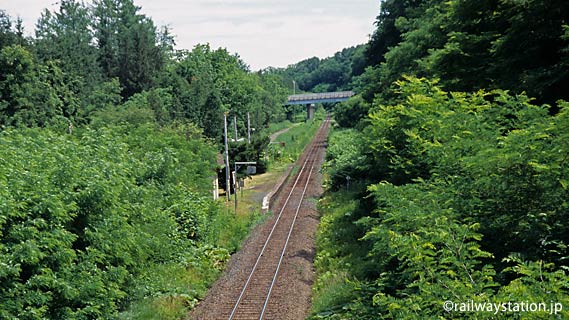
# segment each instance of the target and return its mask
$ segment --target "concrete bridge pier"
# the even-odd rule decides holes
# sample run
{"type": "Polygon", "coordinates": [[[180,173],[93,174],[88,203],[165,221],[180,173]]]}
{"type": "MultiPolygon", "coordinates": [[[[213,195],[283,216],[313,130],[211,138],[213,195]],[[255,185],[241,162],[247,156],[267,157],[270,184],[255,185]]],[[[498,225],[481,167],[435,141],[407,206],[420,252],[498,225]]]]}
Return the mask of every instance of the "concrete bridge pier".
{"type": "Polygon", "coordinates": [[[307,119],[309,120],[314,118],[314,115],[316,107],[315,104],[307,104],[307,119]]]}

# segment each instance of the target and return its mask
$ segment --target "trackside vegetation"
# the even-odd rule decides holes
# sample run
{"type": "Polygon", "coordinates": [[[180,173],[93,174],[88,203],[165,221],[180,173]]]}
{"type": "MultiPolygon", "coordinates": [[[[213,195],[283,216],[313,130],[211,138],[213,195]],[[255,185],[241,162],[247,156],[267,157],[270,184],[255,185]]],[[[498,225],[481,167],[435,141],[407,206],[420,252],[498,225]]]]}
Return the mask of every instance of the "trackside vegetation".
{"type": "MultiPolygon", "coordinates": [[[[565,102],[558,103],[559,113],[551,117],[547,107],[532,105],[527,97],[499,91],[471,93],[445,92],[434,82],[423,79],[409,78],[399,83],[400,104],[372,106],[365,131],[359,133],[353,129],[336,129],[330,139],[328,162],[329,191],[319,203],[323,215],[318,238],[319,250],[315,261],[319,276],[315,286],[314,319],[389,318],[459,317],[476,319],[492,313],[462,313],[454,315],[443,308],[443,302],[493,302],[524,301],[569,304],[569,279],[566,268],[568,235],[567,219],[569,194],[567,161],[569,152],[569,113],[565,102]],[[356,137],[368,147],[363,148],[353,144],[356,137]],[[353,179],[348,191],[345,178],[348,174],[353,179]],[[374,183],[374,177],[382,178],[374,183]]],[[[522,315],[529,318],[550,318],[549,309],[522,315]]],[[[557,318],[567,317],[569,311],[565,308],[557,318]]]]}
{"type": "Polygon", "coordinates": [[[569,8],[567,1],[512,1],[428,0],[412,1],[384,0],[377,18],[375,31],[365,49],[368,66],[363,74],[351,81],[358,95],[334,108],[335,127],[330,137],[325,167],[327,191],[318,204],[322,216],[317,238],[316,272],[311,319],[564,319],[569,317],[569,226],[566,222],[569,215],[569,114],[567,73],[569,8]],[[487,306],[512,303],[498,310],[487,306]],[[476,304],[483,309],[467,309],[476,304]]]}
{"type": "Polygon", "coordinates": [[[320,107],[314,120],[305,120],[303,106],[282,107],[289,93],[303,91],[353,90],[357,94],[345,103],[325,107],[335,116],[324,168],[326,191],[318,204],[321,216],[315,261],[316,278],[310,319],[569,319],[569,83],[569,2],[565,0],[383,0],[369,43],[345,49],[328,58],[310,58],[284,68],[271,68],[255,72],[236,54],[201,43],[188,50],[175,50],[175,38],[168,27],[159,27],[131,0],[60,0],[55,11],[44,10],[31,37],[21,22],[0,10],[0,319],[182,319],[203,297],[254,224],[262,219],[254,209],[235,213],[224,202],[212,200],[213,179],[224,169],[218,162],[224,150],[224,115],[229,121],[230,156],[232,161],[256,161],[258,173],[291,164],[310,140],[326,113],[320,107]],[[487,305],[510,302],[544,304],[534,311],[489,309],[471,313],[462,306],[480,303],[487,305]],[[271,144],[268,134],[290,126],[296,124],[271,144]],[[250,144],[246,140],[249,121],[253,130],[250,144]]]}
{"type": "Polygon", "coordinates": [[[309,119],[304,122],[291,127],[289,130],[279,135],[269,147],[267,151],[267,155],[275,166],[282,164],[288,164],[295,161],[314,136],[326,114],[325,110],[322,108],[318,108],[313,119],[309,119]]]}
{"type": "Polygon", "coordinates": [[[174,300],[182,305],[195,303],[197,298],[203,295],[207,284],[223,267],[230,253],[236,249],[240,240],[246,233],[248,221],[225,213],[204,188],[215,170],[215,147],[201,138],[199,131],[143,126],[138,128],[120,127],[80,130],[73,135],[61,135],[49,129],[7,129],[0,134],[3,156],[0,165],[2,180],[1,196],[2,258],[2,281],[0,314],[2,318],[42,319],[72,319],[111,318],[134,301],[150,297],[174,300]]]}

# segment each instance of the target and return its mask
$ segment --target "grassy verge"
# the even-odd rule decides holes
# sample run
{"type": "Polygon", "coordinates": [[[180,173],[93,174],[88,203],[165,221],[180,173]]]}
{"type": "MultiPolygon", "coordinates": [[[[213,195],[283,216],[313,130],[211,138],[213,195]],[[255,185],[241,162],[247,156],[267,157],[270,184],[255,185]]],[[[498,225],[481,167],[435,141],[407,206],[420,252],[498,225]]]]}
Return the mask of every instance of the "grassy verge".
{"type": "Polygon", "coordinates": [[[275,143],[270,146],[268,153],[270,166],[285,166],[293,162],[297,159],[304,149],[314,136],[322,121],[325,116],[324,110],[319,109],[314,118],[291,128],[291,129],[283,133],[276,138],[275,143]]]}
{"type": "Polygon", "coordinates": [[[216,204],[218,208],[208,224],[207,239],[189,250],[176,262],[165,262],[147,271],[137,286],[141,288],[140,296],[144,296],[147,291],[157,292],[143,299],[136,299],[127,310],[121,314],[120,319],[178,319],[182,318],[197,305],[198,301],[204,298],[209,288],[222,273],[230,257],[230,253],[236,252],[253,227],[263,219],[257,207],[250,207],[235,214],[232,201],[227,205],[220,201],[216,204]]]}
{"type": "Polygon", "coordinates": [[[317,254],[315,258],[315,266],[317,277],[313,287],[312,319],[318,319],[333,314],[336,310],[340,309],[347,303],[351,301],[356,293],[351,270],[352,264],[350,263],[361,250],[356,243],[352,243],[346,240],[355,238],[351,235],[358,233],[357,227],[351,221],[350,216],[358,206],[354,194],[344,191],[325,194],[319,201],[318,206],[321,218],[317,234],[317,254]]]}
{"type": "Polygon", "coordinates": [[[268,129],[266,129],[266,134],[269,135],[279,131],[290,127],[294,125],[293,124],[291,121],[287,120],[284,121],[276,123],[272,123],[270,124],[268,129]]]}
{"type": "Polygon", "coordinates": [[[346,319],[345,311],[357,318],[370,318],[365,312],[359,314],[359,303],[372,301],[373,293],[364,282],[367,275],[372,274],[377,267],[368,255],[374,244],[362,239],[366,232],[365,227],[357,221],[369,213],[369,202],[365,199],[366,189],[365,184],[353,184],[348,191],[344,189],[335,192],[327,191],[318,203],[318,209],[321,217],[316,240],[317,244],[315,262],[316,280],[313,286],[312,308],[311,315],[308,319],[346,319]]]}
{"type": "Polygon", "coordinates": [[[332,191],[330,180],[330,167],[325,172],[324,186],[328,189],[318,201],[318,210],[321,216],[316,238],[316,254],[314,265],[316,272],[316,278],[313,288],[312,307],[309,319],[344,319],[343,310],[354,308],[354,301],[370,298],[369,293],[362,289],[361,279],[376,267],[368,260],[368,254],[370,250],[370,243],[361,240],[365,233],[364,227],[356,221],[370,212],[366,197],[366,184],[359,182],[353,183],[347,190],[345,184],[336,191],[332,191]]]}

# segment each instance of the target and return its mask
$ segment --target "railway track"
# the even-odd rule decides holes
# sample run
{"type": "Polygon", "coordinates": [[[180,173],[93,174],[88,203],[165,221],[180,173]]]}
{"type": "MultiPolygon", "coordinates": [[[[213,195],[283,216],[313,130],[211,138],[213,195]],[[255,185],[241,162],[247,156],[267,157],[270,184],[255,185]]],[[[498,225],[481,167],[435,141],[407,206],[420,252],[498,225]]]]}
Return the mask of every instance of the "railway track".
{"type": "Polygon", "coordinates": [[[280,284],[289,280],[283,278],[281,267],[290,258],[288,250],[290,243],[298,236],[296,232],[299,221],[306,212],[307,192],[311,187],[311,182],[319,169],[321,159],[325,150],[326,139],[331,120],[326,119],[319,128],[314,138],[308,146],[298,162],[299,169],[282,191],[277,206],[273,208],[275,215],[271,225],[267,226],[262,238],[258,239],[254,251],[255,258],[250,260],[247,266],[240,273],[239,280],[226,289],[222,297],[217,301],[216,312],[199,318],[226,319],[230,320],[247,319],[283,319],[281,304],[280,284]]]}
{"type": "Polygon", "coordinates": [[[285,193],[286,197],[282,204],[276,220],[240,293],[229,315],[228,320],[239,319],[262,319],[266,317],[272,294],[287,248],[313,173],[318,153],[323,147],[330,120],[326,119],[323,123],[303,156],[301,168],[297,174],[293,184],[288,186],[285,193]]]}

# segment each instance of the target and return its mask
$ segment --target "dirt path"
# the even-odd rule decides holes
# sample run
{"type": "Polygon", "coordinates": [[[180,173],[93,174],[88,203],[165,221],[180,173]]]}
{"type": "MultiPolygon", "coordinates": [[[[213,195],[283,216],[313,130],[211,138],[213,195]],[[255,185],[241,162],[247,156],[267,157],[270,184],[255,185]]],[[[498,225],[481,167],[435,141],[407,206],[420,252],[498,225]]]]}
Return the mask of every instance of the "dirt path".
{"type": "Polygon", "coordinates": [[[269,136],[270,140],[270,142],[274,142],[277,138],[280,135],[288,131],[292,128],[298,125],[299,125],[299,123],[295,123],[297,124],[294,124],[290,127],[283,129],[274,133],[269,136]]]}
{"type": "MultiPolygon", "coordinates": [[[[312,155],[303,154],[299,161],[300,165],[306,160],[311,163],[307,168],[313,166],[310,176],[307,169],[299,181],[308,181],[304,198],[296,196],[291,197],[294,209],[299,206],[299,210],[285,208],[279,216],[289,192],[283,192],[277,200],[277,206],[273,210],[274,214],[262,225],[257,226],[243,245],[242,250],[232,256],[225,273],[213,286],[204,300],[189,315],[189,319],[228,319],[248,278],[260,259],[270,261],[279,259],[269,257],[281,255],[275,253],[284,241],[279,240],[282,234],[288,233],[289,221],[295,221],[287,248],[277,274],[264,317],[263,319],[303,319],[309,314],[311,303],[311,289],[314,279],[313,260],[315,253],[315,234],[319,221],[315,199],[322,194],[320,168],[324,158],[325,146],[324,138],[327,134],[327,126],[321,132],[318,140],[313,142],[312,155]],[[268,242],[267,240],[273,229],[276,230],[268,242]],[[293,219],[294,211],[298,212],[297,220],[293,219]],[[277,228],[273,228],[277,220],[280,221],[277,228]]],[[[252,293],[248,293],[243,296],[241,311],[236,314],[235,319],[256,319],[260,317],[253,310],[262,307],[264,298],[257,298],[258,292],[265,292],[273,277],[273,272],[265,271],[273,267],[262,267],[263,261],[251,281],[252,293]]],[[[297,178],[292,177],[283,188],[294,192],[292,185],[297,178]]],[[[298,174],[302,174],[300,169],[298,174]]]]}

